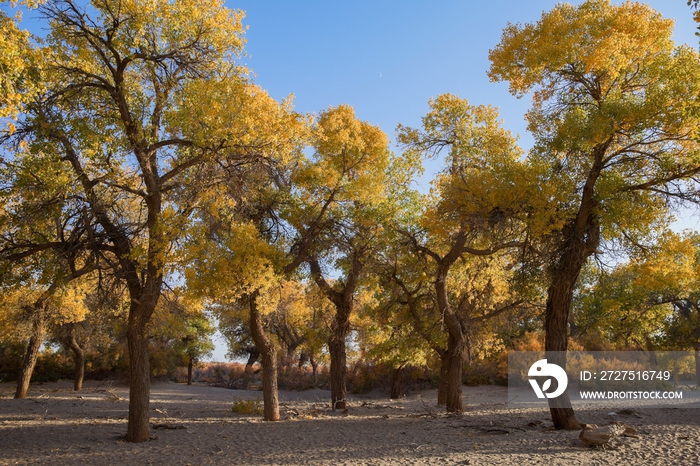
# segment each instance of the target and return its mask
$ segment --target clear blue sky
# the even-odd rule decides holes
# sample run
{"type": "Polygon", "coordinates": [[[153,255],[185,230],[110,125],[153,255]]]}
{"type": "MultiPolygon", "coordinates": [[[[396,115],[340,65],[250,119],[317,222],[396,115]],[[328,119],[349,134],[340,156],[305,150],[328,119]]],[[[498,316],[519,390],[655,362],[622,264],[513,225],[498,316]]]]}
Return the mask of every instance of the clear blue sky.
{"type": "MultiPolygon", "coordinates": [[[[508,129],[520,135],[522,145],[527,148],[532,141],[525,129],[523,115],[529,106],[527,98],[518,100],[509,94],[505,84],[490,83],[486,73],[489,66],[488,51],[499,42],[502,29],[508,23],[533,22],[559,2],[552,0],[518,1],[514,0],[470,1],[390,1],[386,0],[333,2],[321,1],[227,1],[229,7],[245,10],[246,14],[248,56],[242,60],[257,74],[256,81],[278,99],[294,93],[296,109],[303,112],[316,112],[329,106],[345,103],[353,106],[360,118],[379,125],[393,139],[397,123],[416,127],[426,112],[428,99],[449,91],[476,104],[489,104],[499,107],[508,129]]],[[[684,0],[656,0],[647,3],[676,22],[675,42],[698,45],[691,11],[684,0]]]]}
{"type": "MultiPolygon", "coordinates": [[[[499,42],[502,29],[508,23],[535,22],[543,13],[556,5],[556,0],[426,1],[371,0],[333,1],[278,1],[245,0],[227,2],[227,7],[245,10],[245,23],[248,27],[245,63],[254,71],[257,82],[278,100],[294,93],[297,111],[314,112],[344,103],[352,105],[361,119],[377,124],[393,139],[397,123],[416,127],[428,109],[429,98],[448,92],[459,95],[474,104],[490,104],[499,107],[506,127],[521,137],[521,145],[527,149],[533,141],[526,132],[523,116],[530,104],[527,98],[518,100],[509,94],[506,85],[490,83],[486,74],[489,65],[487,52],[499,42]]],[[[647,2],[665,16],[676,21],[675,42],[698,45],[692,14],[685,0],[654,0],[647,2]]],[[[427,166],[426,178],[430,179],[440,167],[438,162],[427,166]]],[[[225,348],[219,342],[213,360],[224,360],[225,348]]],[[[695,219],[687,219],[685,226],[697,228],[695,219]]]]}

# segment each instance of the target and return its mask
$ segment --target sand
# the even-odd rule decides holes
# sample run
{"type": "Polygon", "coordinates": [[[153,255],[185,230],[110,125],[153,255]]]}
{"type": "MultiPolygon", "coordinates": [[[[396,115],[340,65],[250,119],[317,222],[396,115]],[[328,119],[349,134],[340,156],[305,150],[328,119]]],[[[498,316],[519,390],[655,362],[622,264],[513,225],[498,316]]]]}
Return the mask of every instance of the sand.
{"type": "Polygon", "coordinates": [[[700,464],[700,410],[682,408],[640,409],[610,416],[618,407],[613,404],[577,410],[579,422],[603,424],[616,419],[638,428],[639,438],[619,438],[607,450],[587,448],[578,439],[578,431],[554,431],[546,409],[507,409],[507,388],[494,386],[463,387],[467,410],[463,415],[449,415],[436,408],[436,390],[415,392],[399,400],[390,400],[382,393],[350,396],[348,414],[330,411],[329,391],[280,392],[282,422],[264,423],[260,416],[235,414],[231,410],[233,397],[252,398],[261,396],[261,392],[232,390],[198,385],[190,386],[173,383],[154,383],[152,387],[151,418],[152,425],[165,424],[173,429],[151,428],[156,439],[140,444],[129,444],[119,439],[127,430],[128,386],[87,381],[82,392],[74,392],[69,381],[32,386],[26,400],[13,400],[14,384],[0,383],[0,464],[65,465],[120,464],[139,465],[156,464],[181,465],[232,464],[397,465],[451,464],[468,465],[601,465],[605,464],[640,465],[700,464]]]}

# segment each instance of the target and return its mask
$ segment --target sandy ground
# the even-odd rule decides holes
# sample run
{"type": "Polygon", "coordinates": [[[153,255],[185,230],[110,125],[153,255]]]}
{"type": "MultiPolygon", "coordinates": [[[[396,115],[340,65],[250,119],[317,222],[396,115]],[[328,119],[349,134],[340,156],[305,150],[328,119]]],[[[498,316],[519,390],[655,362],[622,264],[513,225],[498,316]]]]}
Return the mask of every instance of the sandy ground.
{"type": "Polygon", "coordinates": [[[608,415],[619,408],[614,404],[576,411],[579,422],[604,424],[614,419],[636,427],[640,438],[620,438],[606,451],[587,448],[578,439],[579,432],[552,430],[547,409],[509,409],[506,405],[507,389],[503,387],[463,387],[468,410],[461,416],[448,415],[436,409],[436,390],[426,391],[393,401],[379,394],[351,396],[349,414],[329,411],[329,391],[280,392],[283,422],[264,423],[259,416],[231,413],[232,397],[254,398],[262,392],[232,390],[203,386],[189,386],[172,383],[155,383],[152,387],[151,409],[152,425],[165,424],[179,429],[151,428],[156,439],[140,444],[128,444],[118,438],[127,431],[128,387],[88,381],[82,392],[74,392],[68,381],[30,387],[28,399],[12,400],[13,384],[0,383],[0,464],[62,465],[129,464],[205,465],[212,464],[420,465],[427,464],[496,465],[605,465],[700,465],[700,410],[683,408],[641,409],[615,416],[608,415]]]}

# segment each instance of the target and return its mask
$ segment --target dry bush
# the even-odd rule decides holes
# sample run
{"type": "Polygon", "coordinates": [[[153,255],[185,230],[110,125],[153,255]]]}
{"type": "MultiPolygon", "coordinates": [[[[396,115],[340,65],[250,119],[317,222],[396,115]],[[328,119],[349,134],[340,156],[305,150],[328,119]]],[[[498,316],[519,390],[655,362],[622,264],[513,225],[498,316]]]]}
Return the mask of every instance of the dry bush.
{"type": "Polygon", "coordinates": [[[232,412],[240,414],[247,414],[262,415],[264,407],[260,397],[259,396],[254,399],[244,399],[238,395],[233,398],[233,404],[231,408],[232,412]]]}

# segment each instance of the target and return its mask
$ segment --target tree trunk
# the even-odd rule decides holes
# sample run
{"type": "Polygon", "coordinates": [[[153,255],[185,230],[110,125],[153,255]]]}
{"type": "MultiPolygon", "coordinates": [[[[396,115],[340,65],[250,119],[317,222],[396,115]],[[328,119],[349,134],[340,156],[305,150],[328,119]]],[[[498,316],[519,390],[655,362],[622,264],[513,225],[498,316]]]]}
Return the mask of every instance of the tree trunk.
{"type": "Polygon", "coordinates": [[[192,385],[193,379],[193,368],[194,362],[193,358],[189,358],[188,364],[188,368],[187,385],[192,385]]]}
{"type": "Polygon", "coordinates": [[[462,394],[462,368],[464,361],[465,350],[464,339],[460,339],[450,334],[448,341],[448,355],[446,373],[446,392],[445,405],[447,411],[459,414],[463,413],[462,394]]]}
{"type": "Polygon", "coordinates": [[[276,350],[274,344],[267,336],[264,330],[261,316],[256,304],[257,293],[254,293],[249,299],[251,335],[261,355],[264,410],[264,419],[267,421],[280,421],[277,378],[277,359],[276,350]]]}
{"type": "Polygon", "coordinates": [[[331,327],[330,335],[328,341],[328,347],[330,355],[330,382],[332,409],[347,410],[346,390],[347,368],[347,362],[345,340],[350,331],[350,316],[353,310],[353,298],[363,266],[357,254],[353,255],[351,269],[348,273],[342,292],[334,290],[323,277],[320,265],[316,257],[311,258],[308,262],[312,276],[317,284],[334,305],[336,310],[331,327]]]}
{"type": "Polygon", "coordinates": [[[696,389],[700,388],[700,348],[696,347],[694,351],[695,370],[696,372],[696,389]]]}
{"type": "Polygon", "coordinates": [[[403,389],[402,384],[403,380],[403,366],[393,369],[392,376],[392,382],[390,395],[390,399],[399,399],[403,394],[403,389]]]}
{"type": "Polygon", "coordinates": [[[82,388],[83,380],[84,376],[85,364],[84,352],[77,342],[76,333],[76,323],[70,324],[70,329],[67,341],[68,345],[74,354],[74,390],[79,392],[82,388]]]}
{"type": "MultiPolygon", "coordinates": [[[[548,291],[548,297],[546,305],[545,328],[545,349],[548,363],[556,364],[565,369],[566,365],[566,353],[568,345],[567,323],[575,285],[582,265],[578,266],[577,261],[567,262],[568,268],[560,267],[558,272],[554,274],[552,284],[548,291]]],[[[556,429],[580,430],[580,425],[576,418],[567,391],[558,397],[548,399],[552,420],[556,429]]]]}
{"type": "Polygon", "coordinates": [[[254,363],[259,359],[260,353],[257,348],[253,347],[248,349],[249,356],[244,371],[244,375],[251,375],[254,373],[253,368],[254,363]]]}
{"type": "Polygon", "coordinates": [[[347,374],[347,363],[345,339],[346,333],[336,329],[340,326],[334,326],[333,332],[330,337],[328,343],[330,358],[330,381],[332,410],[347,410],[346,400],[347,392],[346,384],[347,374]]]}
{"type": "Polygon", "coordinates": [[[26,350],[20,371],[14,398],[19,399],[26,397],[33,371],[37,362],[39,351],[44,339],[46,330],[46,325],[45,321],[46,315],[45,301],[40,299],[32,307],[32,332],[26,350]]]}
{"type": "MultiPolygon", "coordinates": [[[[600,243],[600,227],[596,212],[595,184],[602,171],[606,144],[595,146],[592,153],[594,161],[582,190],[580,204],[576,217],[562,229],[564,242],[561,247],[560,254],[553,271],[547,299],[545,317],[545,349],[548,362],[556,364],[566,369],[566,353],[568,346],[568,320],[575,286],[582,268],[588,257],[596,251],[600,243]]],[[[558,429],[580,430],[580,425],[576,418],[567,392],[558,397],[548,399],[554,427],[558,429]]]]}
{"type": "Polygon", "coordinates": [[[127,336],[129,355],[129,375],[130,379],[129,396],[129,410],[126,440],[130,442],[144,442],[150,439],[149,424],[150,387],[149,342],[146,332],[147,314],[143,306],[132,301],[128,322],[127,336]]]}

